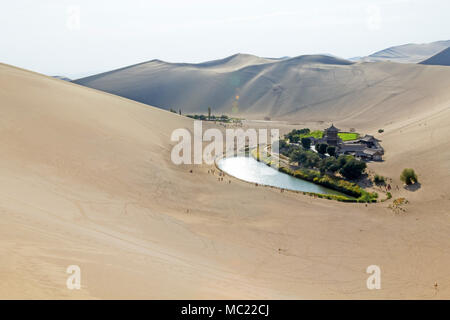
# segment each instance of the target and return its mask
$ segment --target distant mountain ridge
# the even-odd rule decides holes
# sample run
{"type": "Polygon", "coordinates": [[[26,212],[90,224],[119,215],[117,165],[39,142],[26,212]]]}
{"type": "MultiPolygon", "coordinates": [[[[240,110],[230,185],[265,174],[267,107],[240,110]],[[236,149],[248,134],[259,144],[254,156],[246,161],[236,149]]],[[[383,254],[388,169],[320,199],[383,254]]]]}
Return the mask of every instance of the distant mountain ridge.
{"type": "Polygon", "coordinates": [[[448,48],[443,50],[430,58],[420,62],[420,64],[429,65],[433,65],[450,66],[450,47],[448,48]]]}
{"type": "Polygon", "coordinates": [[[370,62],[385,61],[389,61],[401,63],[418,63],[432,56],[449,47],[450,47],[450,40],[444,40],[428,43],[420,44],[416,44],[412,43],[408,44],[390,47],[379,51],[365,57],[357,57],[349,60],[355,61],[370,62]]]}

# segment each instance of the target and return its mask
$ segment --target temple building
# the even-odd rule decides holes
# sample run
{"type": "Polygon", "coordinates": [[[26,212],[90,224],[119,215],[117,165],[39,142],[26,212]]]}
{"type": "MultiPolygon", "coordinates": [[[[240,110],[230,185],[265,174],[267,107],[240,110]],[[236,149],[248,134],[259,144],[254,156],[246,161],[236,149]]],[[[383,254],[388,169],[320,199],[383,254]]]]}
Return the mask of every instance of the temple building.
{"type": "Polygon", "coordinates": [[[313,139],[313,144],[324,143],[336,147],[336,155],[352,155],[363,160],[368,160],[381,161],[384,154],[384,149],[380,146],[380,142],[381,141],[370,135],[365,135],[364,137],[344,142],[339,136],[338,133],[341,131],[332,124],[329,128],[325,129],[323,138],[319,139],[313,139]]]}
{"type": "Polygon", "coordinates": [[[339,137],[338,135],[339,129],[338,129],[332,124],[329,128],[325,130],[325,132],[324,136],[322,140],[329,145],[334,146],[338,146],[339,143],[342,143],[342,141],[339,137]]]}

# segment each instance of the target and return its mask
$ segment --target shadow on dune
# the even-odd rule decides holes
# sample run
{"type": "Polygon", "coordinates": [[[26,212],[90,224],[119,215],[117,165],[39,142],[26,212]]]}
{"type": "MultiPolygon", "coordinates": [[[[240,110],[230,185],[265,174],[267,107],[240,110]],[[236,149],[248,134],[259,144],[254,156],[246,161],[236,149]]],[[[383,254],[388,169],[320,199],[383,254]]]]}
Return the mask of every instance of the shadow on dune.
{"type": "Polygon", "coordinates": [[[373,183],[367,174],[363,174],[360,179],[356,181],[358,185],[359,185],[364,188],[372,187],[373,185],[373,183]]]}
{"type": "Polygon", "coordinates": [[[416,191],[421,188],[421,185],[418,181],[417,183],[410,185],[405,185],[404,188],[405,189],[409,191],[415,192],[416,191]]]}

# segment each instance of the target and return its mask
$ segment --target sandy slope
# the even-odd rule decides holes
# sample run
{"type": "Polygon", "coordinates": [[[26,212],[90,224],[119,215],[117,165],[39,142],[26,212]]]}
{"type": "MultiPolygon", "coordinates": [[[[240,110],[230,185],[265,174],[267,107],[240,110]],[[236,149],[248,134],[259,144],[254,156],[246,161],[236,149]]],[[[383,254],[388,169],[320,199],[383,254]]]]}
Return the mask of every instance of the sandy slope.
{"type": "Polygon", "coordinates": [[[269,63],[246,66],[237,70],[228,66],[228,62],[216,62],[214,70],[197,65],[171,64],[155,61],[78,80],[77,83],[152,105],[168,109],[182,110],[183,114],[194,113],[206,113],[210,106],[213,113],[234,115],[257,119],[262,119],[267,116],[273,119],[311,121],[340,121],[355,117],[355,121],[369,119],[374,127],[386,125],[388,121],[400,120],[422,109],[422,105],[436,105],[435,99],[444,95],[447,100],[450,83],[450,70],[443,68],[431,68],[427,66],[384,62],[354,64],[349,61],[327,56],[302,56],[269,63]],[[392,118],[379,117],[388,112],[392,118]],[[405,103],[409,105],[408,109],[399,106],[405,103]]]}
{"type": "MultiPolygon", "coordinates": [[[[411,201],[406,213],[396,214],[387,208],[388,203],[372,205],[346,204],[255,186],[231,179],[231,184],[217,181],[217,177],[207,173],[208,166],[189,167],[173,165],[170,160],[170,134],[174,128],[193,126],[190,120],[168,112],[114,96],[5,65],[0,65],[0,140],[2,151],[0,168],[0,298],[450,298],[450,219],[449,166],[450,154],[448,130],[450,116],[448,96],[439,91],[420,108],[408,100],[397,108],[416,108],[409,118],[390,123],[391,114],[381,113],[378,117],[387,123],[382,139],[386,149],[386,161],[370,167],[396,178],[401,168],[411,166],[418,170],[423,187],[416,191],[394,191],[394,197],[405,196],[411,201]],[[369,291],[366,287],[366,266],[378,264],[382,270],[382,291],[369,291]],[[67,265],[78,264],[82,271],[82,290],[69,291],[65,286],[67,265]],[[432,287],[437,280],[438,290],[432,287]]],[[[355,118],[336,124],[341,127],[358,124],[369,133],[373,119],[360,112],[355,118]]],[[[423,83],[425,89],[432,85],[423,83]]]]}

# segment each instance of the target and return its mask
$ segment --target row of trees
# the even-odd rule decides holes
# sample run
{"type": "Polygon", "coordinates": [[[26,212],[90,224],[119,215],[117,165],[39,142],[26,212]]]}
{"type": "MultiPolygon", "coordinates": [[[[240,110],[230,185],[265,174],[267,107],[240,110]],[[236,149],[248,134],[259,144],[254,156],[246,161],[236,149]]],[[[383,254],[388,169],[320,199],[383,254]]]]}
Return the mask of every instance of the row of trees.
{"type": "MultiPolygon", "coordinates": [[[[229,117],[226,115],[216,116],[212,115],[211,111],[211,107],[208,107],[208,116],[202,115],[187,115],[187,117],[188,117],[199,120],[208,120],[225,121],[229,121],[229,117]]],[[[172,108],[170,108],[169,111],[175,113],[177,113],[177,111],[172,108]]],[[[181,110],[180,108],[178,112],[180,116],[181,114],[181,110]]]]}
{"type": "Polygon", "coordinates": [[[319,169],[321,173],[328,173],[333,174],[339,173],[346,178],[351,179],[357,179],[363,174],[367,167],[366,163],[355,158],[349,155],[342,155],[336,158],[333,152],[333,156],[328,157],[324,157],[325,149],[327,152],[329,147],[326,145],[321,147],[321,152],[318,154],[309,150],[305,150],[301,148],[297,148],[291,149],[288,156],[292,162],[297,162],[304,167],[314,169],[319,169]],[[319,154],[322,153],[322,156],[319,154]]]}
{"type": "MultiPolygon", "coordinates": [[[[324,143],[317,143],[315,147],[316,150],[319,154],[324,155],[327,153],[331,156],[335,156],[336,154],[336,147],[334,146],[329,146],[328,144],[324,143]]],[[[308,151],[311,147],[311,143],[312,144],[311,138],[305,137],[300,139],[303,148],[308,151]]]]}
{"type": "Polygon", "coordinates": [[[328,153],[328,155],[334,157],[336,154],[336,147],[334,146],[329,146],[328,144],[324,143],[318,143],[315,147],[317,152],[322,155],[326,155],[324,154],[328,153]]]}
{"type": "MultiPolygon", "coordinates": [[[[177,111],[171,108],[168,110],[173,113],[177,113],[177,111]]],[[[178,112],[179,114],[180,116],[181,114],[181,110],[180,108],[178,112]]]]}
{"type": "Polygon", "coordinates": [[[308,128],[305,128],[301,129],[294,129],[290,132],[285,135],[285,139],[287,139],[292,143],[299,143],[301,139],[303,144],[303,139],[302,136],[310,134],[310,129],[308,128]]]}
{"type": "Polygon", "coordinates": [[[209,120],[214,121],[212,120],[218,121],[227,122],[231,119],[226,115],[216,116],[213,115],[207,116],[200,114],[201,115],[194,114],[196,115],[188,115],[186,116],[197,120],[202,120],[204,121],[209,120]]]}

